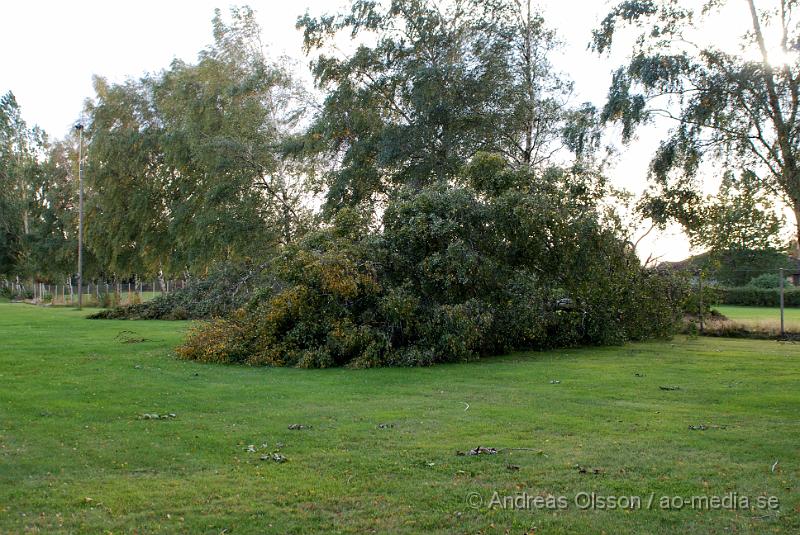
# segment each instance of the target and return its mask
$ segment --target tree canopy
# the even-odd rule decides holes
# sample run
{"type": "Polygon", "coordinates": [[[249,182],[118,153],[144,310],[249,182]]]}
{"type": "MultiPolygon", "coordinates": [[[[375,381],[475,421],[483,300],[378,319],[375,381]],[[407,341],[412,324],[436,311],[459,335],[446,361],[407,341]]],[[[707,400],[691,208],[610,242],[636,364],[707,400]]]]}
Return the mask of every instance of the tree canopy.
{"type": "MultiPolygon", "coordinates": [[[[704,2],[702,6],[673,0],[626,0],[614,6],[593,35],[592,47],[601,55],[613,47],[620,32],[630,29],[637,35],[628,63],[615,72],[601,116],[603,121],[621,123],[623,140],[630,140],[638,128],[659,117],[674,120],[674,127],[653,156],[650,173],[653,180],[650,194],[642,205],[644,213],[660,223],[676,219],[692,234],[709,221],[712,228],[718,224],[716,216],[724,205],[711,207],[711,220],[703,218],[702,182],[698,179],[703,159],[713,159],[715,169],[744,176],[749,184],[746,188],[782,201],[794,211],[800,237],[800,85],[800,13],[796,1],[780,0],[773,7],[758,9],[753,0],[738,2],[727,7],[738,10],[741,19],[750,21],[750,29],[740,38],[740,51],[725,51],[714,43],[697,43],[695,38],[701,38],[703,25],[730,2],[720,0],[704,2]]],[[[754,244],[763,243],[763,230],[775,228],[768,214],[750,219],[754,244]]],[[[769,211],[769,206],[752,202],[749,210],[769,211]]],[[[723,183],[723,196],[731,192],[729,181],[723,183]]]]}
{"type": "Polygon", "coordinates": [[[307,152],[323,152],[335,158],[327,176],[327,207],[332,208],[364,204],[372,206],[392,195],[393,190],[406,186],[420,188],[431,183],[452,181],[477,152],[499,153],[511,164],[529,166],[540,171],[551,165],[566,163],[565,152],[576,158],[590,154],[598,142],[594,109],[588,104],[574,106],[567,97],[571,83],[553,70],[547,55],[558,45],[555,36],[529,2],[460,0],[446,4],[420,0],[393,1],[384,6],[368,1],[353,1],[349,12],[315,18],[307,14],[297,21],[304,33],[305,50],[313,55],[312,70],[318,87],[326,93],[322,110],[303,140],[307,152]],[[355,50],[347,55],[338,50],[335,42],[346,34],[354,39],[355,50]]]}
{"type": "Polygon", "coordinates": [[[96,99],[88,105],[90,151],[87,173],[90,192],[87,240],[102,262],[112,270],[123,273],[152,272],[161,270],[201,272],[217,261],[260,257],[280,243],[290,242],[308,219],[302,203],[301,174],[290,161],[280,158],[283,140],[294,131],[303,112],[301,94],[284,62],[269,60],[260,46],[260,31],[249,8],[231,10],[231,23],[226,23],[218,10],[213,21],[214,44],[201,52],[195,65],[177,61],[162,72],[120,84],[110,84],[100,78],[95,80],[96,99]]]}
{"type": "Polygon", "coordinates": [[[36,127],[29,127],[23,119],[21,110],[13,94],[9,92],[0,99],[0,273],[39,277],[57,277],[72,272],[77,252],[77,222],[71,211],[76,191],[72,170],[73,155],[68,144],[61,142],[51,143],[43,131],[36,127]]]}
{"type": "Polygon", "coordinates": [[[21,254],[21,242],[24,226],[24,216],[25,192],[22,188],[23,184],[21,162],[25,155],[24,147],[20,142],[25,127],[21,122],[18,106],[13,94],[9,92],[0,99],[0,272],[8,273],[18,261],[21,254]]]}

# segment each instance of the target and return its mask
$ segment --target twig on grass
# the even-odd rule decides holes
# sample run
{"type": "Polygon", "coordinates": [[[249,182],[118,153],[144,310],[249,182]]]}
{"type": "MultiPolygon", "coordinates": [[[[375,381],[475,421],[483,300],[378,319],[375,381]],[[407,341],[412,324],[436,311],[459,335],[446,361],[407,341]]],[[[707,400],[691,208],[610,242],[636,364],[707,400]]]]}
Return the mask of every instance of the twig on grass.
{"type": "Polygon", "coordinates": [[[456,451],[456,455],[460,456],[471,455],[469,456],[487,454],[492,455],[503,452],[514,451],[530,451],[535,452],[540,455],[544,455],[543,450],[535,448],[514,447],[496,448],[479,446],[466,452],[462,451],[456,451]]]}

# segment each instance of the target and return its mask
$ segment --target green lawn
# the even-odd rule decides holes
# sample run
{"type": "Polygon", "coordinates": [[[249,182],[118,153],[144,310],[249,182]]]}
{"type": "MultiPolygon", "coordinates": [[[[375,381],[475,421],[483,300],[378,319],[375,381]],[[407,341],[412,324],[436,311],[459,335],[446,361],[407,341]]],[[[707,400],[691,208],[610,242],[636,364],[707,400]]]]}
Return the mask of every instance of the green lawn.
{"type": "Polygon", "coordinates": [[[417,369],[311,370],[226,367],[178,361],[170,353],[188,325],[177,322],[87,321],[76,311],[0,302],[0,533],[55,532],[84,533],[524,533],[534,528],[536,533],[800,533],[800,346],[780,342],[679,337],[671,342],[519,354],[474,363],[417,369]],[[779,510],[659,510],[660,496],[721,496],[735,492],[741,497],[776,496],[779,510]],[[514,510],[488,506],[495,491],[501,495],[564,496],[568,503],[564,510],[514,510]],[[606,496],[642,496],[642,510],[579,510],[573,500],[580,491],[606,496]],[[457,456],[454,452],[475,447],[524,448],[491,455],[457,456]],[[288,462],[259,461],[260,455],[277,450],[288,462]],[[175,419],[140,419],[143,413],[176,413],[175,419]],[[287,430],[294,422],[312,427],[304,430],[287,430]]]}
{"type": "MultiPolygon", "coordinates": [[[[723,305],[713,307],[731,320],[744,321],[748,320],[759,321],[780,321],[780,308],[758,307],[723,305]]],[[[785,320],[800,323],[800,308],[784,308],[785,320]]]]}
{"type": "MultiPolygon", "coordinates": [[[[749,327],[760,328],[771,328],[774,330],[779,330],[780,324],[780,308],[720,305],[712,307],[727,317],[731,321],[743,324],[749,327]]],[[[787,331],[798,333],[800,332],[800,308],[784,308],[784,326],[787,331]]]]}

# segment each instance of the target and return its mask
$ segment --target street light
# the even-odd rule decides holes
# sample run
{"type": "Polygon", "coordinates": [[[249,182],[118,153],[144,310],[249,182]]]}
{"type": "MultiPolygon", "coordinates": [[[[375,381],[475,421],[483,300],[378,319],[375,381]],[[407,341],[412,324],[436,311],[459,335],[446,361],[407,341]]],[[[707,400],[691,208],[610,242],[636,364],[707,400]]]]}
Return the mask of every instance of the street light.
{"type": "Polygon", "coordinates": [[[78,157],[79,167],[79,223],[78,246],[78,309],[82,310],[82,259],[83,237],[83,196],[84,192],[83,187],[83,163],[82,156],[83,134],[84,125],[79,121],[74,127],[79,133],[79,153],[78,157]]]}

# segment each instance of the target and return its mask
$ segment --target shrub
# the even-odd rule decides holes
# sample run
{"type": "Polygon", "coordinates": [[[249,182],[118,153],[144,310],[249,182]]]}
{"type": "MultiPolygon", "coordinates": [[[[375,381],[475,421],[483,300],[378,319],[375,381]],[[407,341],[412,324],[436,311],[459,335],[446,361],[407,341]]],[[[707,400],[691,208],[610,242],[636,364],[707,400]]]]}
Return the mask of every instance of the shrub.
{"type": "MultiPolygon", "coordinates": [[[[747,285],[747,286],[756,288],[769,289],[780,288],[781,275],[777,273],[764,273],[751,279],[747,285]]],[[[789,284],[784,281],[787,286],[789,284]]]]}
{"type": "Polygon", "coordinates": [[[110,293],[105,293],[101,295],[99,302],[100,306],[107,309],[110,308],[118,307],[120,302],[120,296],[115,292],[110,293]]]}
{"type": "Polygon", "coordinates": [[[702,298],[697,284],[695,284],[684,301],[684,311],[687,315],[694,316],[699,316],[702,310],[703,315],[707,317],[712,314],[712,307],[717,304],[721,304],[724,300],[725,289],[717,286],[710,285],[704,285],[702,289],[702,298]]]}
{"type": "Polygon", "coordinates": [[[416,365],[468,360],[518,349],[593,344],[606,344],[671,335],[678,328],[688,290],[688,281],[670,273],[643,268],[635,254],[592,207],[564,193],[563,188],[539,184],[536,191],[508,187],[509,180],[487,180],[492,192],[442,185],[400,192],[386,208],[381,231],[372,231],[348,210],[341,211],[331,227],[308,235],[302,241],[286,248],[274,262],[272,273],[276,282],[235,313],[195,329],[178,351],[179,357],[201,361],[302,367],[416,365]]]}
{"type": "Polygon", "coordinates": [[[203,362],[223,363],[227,364],[245,362],[250,353],[251,345],[247,343],[247,332],[244,330],[246,326],[241,313],[235,313],[228,319],[218,318],[191,328],[189,336],[192,341],[191,352],[187,354],[187,349],[183,346],[176,348],[177,355],[182,358],[189,358],[203,362]]]}

